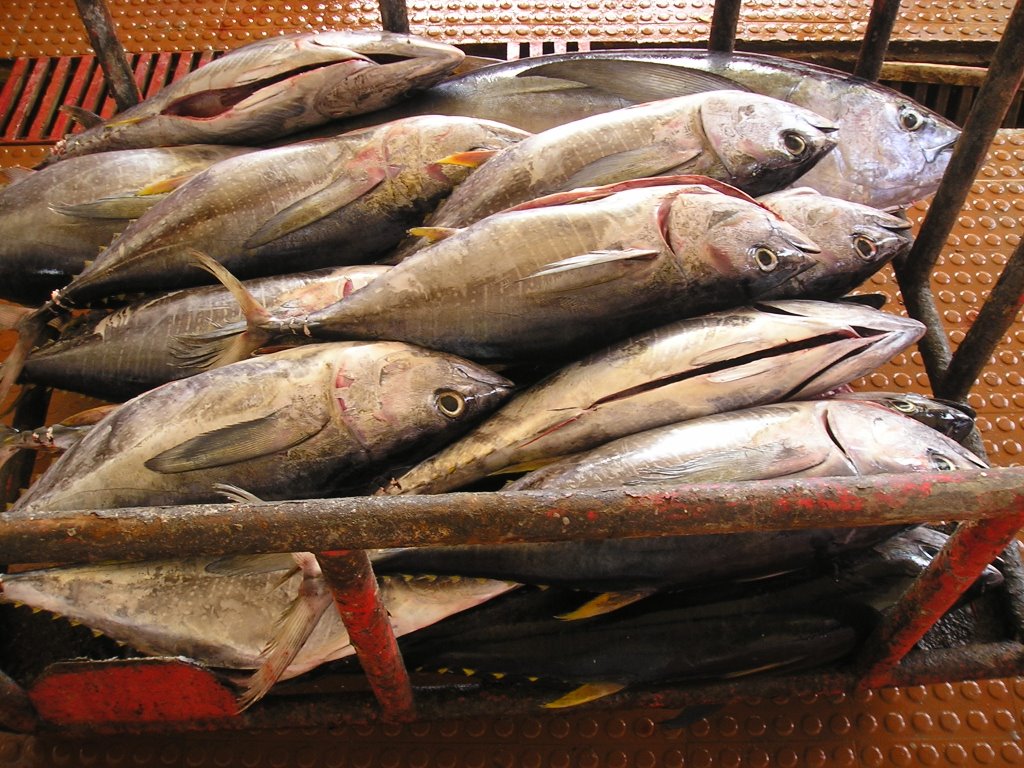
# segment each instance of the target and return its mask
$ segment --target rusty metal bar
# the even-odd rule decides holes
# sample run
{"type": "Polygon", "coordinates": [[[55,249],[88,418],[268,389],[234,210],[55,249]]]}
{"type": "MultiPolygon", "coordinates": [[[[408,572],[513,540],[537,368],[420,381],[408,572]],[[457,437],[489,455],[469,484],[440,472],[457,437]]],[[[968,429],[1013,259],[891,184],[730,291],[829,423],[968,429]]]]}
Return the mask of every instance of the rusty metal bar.
{"type": "Polygon", "coordinates": [[[617,489],[578,491],[539,491],[464,493],[430,496],[363,497],[264,503],[213,504],[56,513],[11,511],[0,522],[0,549],[11,562],[131,560],[284,551],[316,551],[439,544],[484,543],[723,533],[780,529],[917,523],[930,520],[975,520],[1018,514],[1024,503],[1024,467],[972,471],[894,474],[844,478],[787,479],[746,483],[698,484],[640,492],[617,489]]]}
{"type": "Polygon", "coordinates": [[[925,572],[915,581],[865,644],[861,654],[862,667],[867,668],[861,685],[871,688],[892,684],[892,670],[977,578],[985,567],[1011,543],[1024,522],[1024,507],[1017,514],[981,523],[969,523],[959,526],[925,572]]]}
{"type": "Polygon", "coordinates": [[[379,0],[379,7],[383,29],[387,31],[408,34],[410,30],[407,8],[405,0],[379,0]]]}
{"type": "Polygon", "coordinates": [[[974,322],[952,358],[945,376],[935,384],[934,391],[937,396],[957,400],[965,398],[996,347],[1015,320],[1024,302],[1024,240],[1014,251],[974,322]]]}
{"type": "Polygon", "coordinates": [[[317,554],[317,559],[330,588],[335,602],[357,656],[384,714],[384,719],[392,721],[410,721],[416,717],[411,686],[387,612],[380,599],[378,585],[365,550],[326,552],[317,554]]]}
{"type": "Polygon", "coordinates": [[[878,81],[900,5],[899,0],[874,0],[854,71],[855,75],[873,81],[878,81]]]}
{"type": "Polygon", "coordinates": [[[708,49],[712,51],[730,52],[734,50],[741,4],[742,0],[715,0],[709,39],[708,49]]]}
{"type": "Polygon", "coordinates": [[[6,729],[14,732],[25,733],[33,731],[37,725],[37,719],[35,710],[25,690],[16,682],[0,670],[0,730],[6,729]]]}
{"type": "Polygon", "coordinates": [[[78,11],[92,46],[102,67],[109,90],[115,101],[120,112],[136,104],[141,100],[141,95],[126,54],[116,35],[114,23],[104,0],[75,0],[78,11]]]}

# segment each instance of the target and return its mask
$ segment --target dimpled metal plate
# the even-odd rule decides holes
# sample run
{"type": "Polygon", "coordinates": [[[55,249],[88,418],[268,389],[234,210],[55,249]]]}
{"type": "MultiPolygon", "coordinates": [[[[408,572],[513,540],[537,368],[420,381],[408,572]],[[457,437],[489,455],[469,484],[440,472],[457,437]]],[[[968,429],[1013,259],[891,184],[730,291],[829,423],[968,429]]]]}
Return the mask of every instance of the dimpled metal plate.
{"type": "MultiPolygon", "coordinates": [[[[453,43],[504,43],[515,38],[509,49],[519,50],[519,43],[575,41],[585,47],[592,41],[701,43],[707,41],[714,0],[411,0],[407,6],[413,32],[453,43]]],[[[380,14],[373,0],[256,0],[106,0],[121,40],[127,51],[226,49],[284,32],[340,28],[380,28],[380,14]]],[[[871,3],[855,0],[747,0],[741,10],[737,37],[750,41],[859,41],[864,32],[871,3]]],[[[20,0],[0,6],[0,58],[83,54],[91,51],[73,0],[20,0]]],[[[893,40],[996,41],[1014,4],[1011,0],[909,0],[903,4],[893,34],[893,40]]]]}
{"type": "Polygon", "coordinates": [[[628,711],[446,720],[405,725],[383,724],[257,734],[219,734],[193,733],[182,736],[128,736],[67,740],[45,735],[33,737],[0,736],[0,768],[80,768],[132,766],[247,768],[428,768],[744,768],[871,768],[919,766],[1011,766],[1024,764],[1020,740],[1024,702],[1024,678],[881,689],[852,696],[817,696],[740,702],[700,716],[661,711],[628,711]]]}

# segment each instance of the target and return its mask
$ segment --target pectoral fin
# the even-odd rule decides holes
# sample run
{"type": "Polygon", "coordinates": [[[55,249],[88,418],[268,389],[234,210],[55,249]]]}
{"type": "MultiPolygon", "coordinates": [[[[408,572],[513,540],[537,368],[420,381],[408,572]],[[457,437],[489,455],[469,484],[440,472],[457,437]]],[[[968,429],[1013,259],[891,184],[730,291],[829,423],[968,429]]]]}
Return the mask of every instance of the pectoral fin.
{"type": "Polygon", "coordinates": [[[81,125],[85,128],[91,128],[104,123],[104,119],[94,112],[80,107],[69,104],[59,106],[59,110],[69,116],[75,122],[81,125]]]}
{"type": "Polygon", "coordinates": [[[212,561],[207,564],[204,570],[209,573],[227,576],[236,576],[271,573],[281,571],[292,573],[295,569],[295,561],[291,553],[271,553],[267,554],[227,556],[212,561]]]}
{"type": "Polygon", "coordinates": [[[143,195],[131,195],[101,198],[78,204],[50,204],[50,209],[57,213],[70,217],[88,219],[111,220],[119,219],[130,220],[137,219],[166,196],[155,193],[143,195]]]}
{"type": "Polygon", "coordinates": [[[687,67],[659,62],[604,59],[594,59],[554,62],[540,65],[521,72],[516,77],[540,76],[575,81],[617,97],[638,103],[716,90],[734,90],[749,91],[746,87],[735,81],[723,76],[687,67]]]}
{"type": "Polygon", "coordinates": [[[525,277],[518,282],[535,278],[554,274],[586,269],[611,264],[619,264],[631,262],[647,262],[653,260],[659,255],[659,251],[651,249],[642,249],[627,248],[620,250],[610,250],[585,253],[548,264],[544,268],[525,277]]]}
{"type": "Polygon", "coordinates": [[[365,173],[354,176],[344,176],[323,188],[291,204],[266,221],[244,244],[246,248],[257,248],[319,221],[368,193],[382,182],[388,176],[384,167],[373,167],[365,173]]]}
{"type": "Polygon", "coordinates": [[[618,692],[625,688],[625,684],[608,682],[610,683],[595,683],[585,684],[565,695],[555,700],[541,705],[547,709],[566,708],[576,706],[590,702],[618,692]]]}
{"type": "Polygon", "coordinates": [[[273,636],[261,654],[262,663],[250,679],[238,700],[239,711],[243,711],[264,696],[279,679],[298,654],[326,611],[331,607],[333,600],[331,593],[314,559],[309,555],[312,565],[305,564],[301,557],[295,560],[303,575],[298,594],[279,621],[273,636]]]}
{"type": "Polygon", "coordinates": [[[266,416],[201,434],[147,460],[144,465],[152,471],[169,474],[228,465],[269,456],[303,442],[318,433],[329,420],[325,414],[310,413],[306,408],[287,406],[266,416]]]}
{"type": "Polygon", "coordinates": [[[653,144],[647,146],[608,155],[580,169],[563,184],[563,190],[609,184],[629,179],[662,175],[691,161],[701,154],[702,149],[697,146],[686,149],[682,149],[661,144],[653,144]]]}

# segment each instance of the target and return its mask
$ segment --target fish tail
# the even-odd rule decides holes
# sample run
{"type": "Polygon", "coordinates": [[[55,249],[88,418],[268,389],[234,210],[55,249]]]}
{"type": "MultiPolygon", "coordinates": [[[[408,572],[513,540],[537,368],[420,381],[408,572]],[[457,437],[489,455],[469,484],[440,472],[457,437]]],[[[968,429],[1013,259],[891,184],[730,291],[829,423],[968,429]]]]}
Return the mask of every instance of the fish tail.
{"type": "Polygon", "coordinates": [[[0,377],[0,403],[5,401],[16,384],[22,372],[26,361],[32,350],[45,339],[48,316],[54,307],[50,302],[37,309],[22,315],[13,328],[18,333],[18,338],[3,365],[0,377]]]}
{"type": "Polygon", "coordinates": [[[33,309],[26,307],[5,303],[0,305],[0,330],[5,330],[16,329],[23,318],[32,313],[33,309]]]}

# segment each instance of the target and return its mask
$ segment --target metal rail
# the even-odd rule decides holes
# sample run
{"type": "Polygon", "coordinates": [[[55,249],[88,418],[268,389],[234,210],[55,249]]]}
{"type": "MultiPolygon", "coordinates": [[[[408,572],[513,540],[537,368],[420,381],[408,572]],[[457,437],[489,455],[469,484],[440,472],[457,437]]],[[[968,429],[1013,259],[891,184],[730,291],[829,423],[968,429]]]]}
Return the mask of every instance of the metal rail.
{"type": "MultiPolygon", "coordinates": [[[[451,494],[441,497],[363,498],[265,504],[209,505],[70,513],[57,519],[20,514],[6,515],[0,533],[0,549],[10,561],[123,559],[283,550],[361,549],[384,546],[602,538],[607,536],[714,533],[835,525],[837,512],[848,526],[935,519],[970,521],[902,600],[861,656],[860,672],[828,673],[609,697],[596,706],[678,706],[699,701],[726,701],[741,695],[850,690],[868,684],[938,681],[952,675],[1017,674],[1024,663],[1024,648],[1016,642],[907,656],[907,651],[1024,521],[1024,469],[940,475],[905,475],[762,483],[755,490],[747,484],[700,485],[642,494],[615,491],[579,493],[451,494]]],[[[931,271],[1002,119],[1019,87],[1024,69],[1024,0],[1018,0],[957,148],[911,254],[897,266],[897,276],[910,314],[930,326],[928,336],[919,347],[936,394],[962,394],[1005,330],[967,334],[952,368],[948,341],[929,289],[931,271]]],[[[476,683],[453,690],[416,692],[416,708],[421,717],[517,710],[538,706],[537,696],[488,692],[476,683]]],[[[370,699],[355,697],[312,704],[270,702],[237,718],[232,727],[252,727],[268,717],[276,727],[315,722],[311,708],[344,718],[375,719],[381,712],[370,699]]],[[[857,66],[858,74],[877,79],[898,7],[896,0],[875,0],[857,66]]],[[[408,679],[393,686],[405,673],[396,649],[379,652],[380,669],[366,669],[372,688],[399,691],[390,703],[377,695],[387,715],[405,717],[413,711],[408,679]]],[[[1020,248],[981,314],[1009,323],[1019,305],[1020,248]]],[[[740,0],[717,1],[708,46],[714,50],[734,50],[740,0]]],[[[0,677],[0,720],[26,725],[22,690],[0,677]]],[[[387,29],[408,29],[408,17],[401,1],[382,3],[382,18],[387,29]]],[[[376,597],[364,590],[373,573],[360,559],[355,589],[370,613],[382,610],[376,597]]],[[[333,582],[338,583],[337,557],[321,556],[333,582]]],[[[341,607],[351,598],[339,588],[341,607]]]]}

